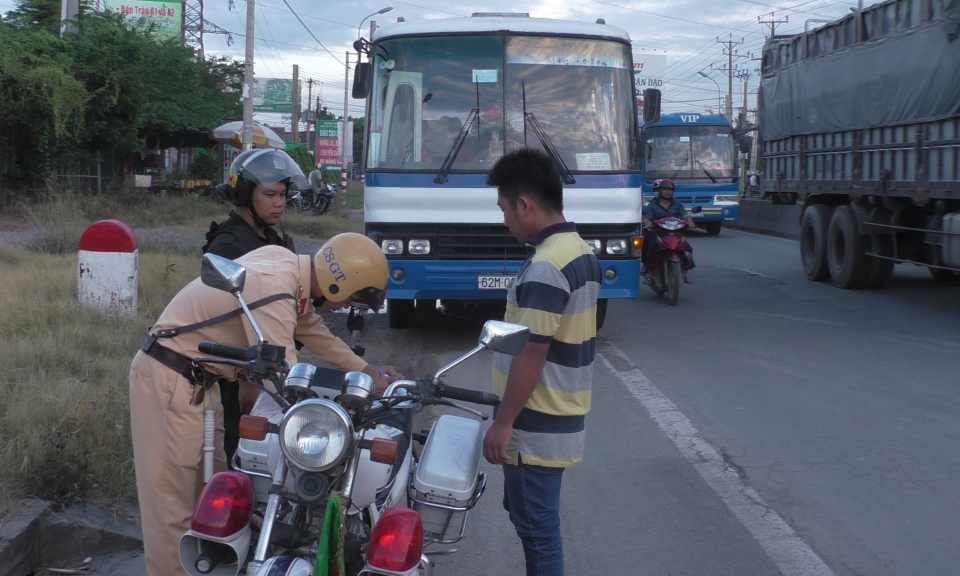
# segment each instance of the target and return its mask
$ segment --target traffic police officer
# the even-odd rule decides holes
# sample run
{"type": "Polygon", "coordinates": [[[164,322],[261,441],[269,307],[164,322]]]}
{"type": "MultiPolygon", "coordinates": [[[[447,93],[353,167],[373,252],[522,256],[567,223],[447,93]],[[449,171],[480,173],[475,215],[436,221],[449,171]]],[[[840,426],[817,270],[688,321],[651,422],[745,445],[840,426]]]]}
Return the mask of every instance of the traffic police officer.
{"type": "MultiPolygon", "coordinates": [[[[227,469],[223,445],[223,416],[216,377],[237,380],[237,369],[223,365],[210,365],[201,371],[192,366],[192,359],[202,356],[197,347],[204,340],[248,349],[258,338],[246,318],[236,313],[239,304],[231,294],[203,285],[198,277],[174,297],[149,332],[130,368],[130,396],[133,448],[148,576],[185,575],[178,559],[178,539],[189,529],[194,506],[203,484],[202,454],[204,410],[216,411],[216,470],[227,469]]],[[[246,282],[242,293],[267,342],[286,347],[286,360],[296,364],[295,337],[317,356],[344,370],[365,372],[373,377],[379,391],[399,376],[391,366],[370,366],[354,354],[346,344],[332,335],[310,302],[310,298],[323,300],[326,309],[348,306],[357,298],[377,308],[388,279],[387,260],[375,242],[359,234],[345,233],[328,240],[313,257],[299,256],[280,246],[265,246],[235,260],[246,267],[246,282]]],[[[244,387],[256,388],[245,382],[241,384],[241,398],[245,395],[244,387]]]]}

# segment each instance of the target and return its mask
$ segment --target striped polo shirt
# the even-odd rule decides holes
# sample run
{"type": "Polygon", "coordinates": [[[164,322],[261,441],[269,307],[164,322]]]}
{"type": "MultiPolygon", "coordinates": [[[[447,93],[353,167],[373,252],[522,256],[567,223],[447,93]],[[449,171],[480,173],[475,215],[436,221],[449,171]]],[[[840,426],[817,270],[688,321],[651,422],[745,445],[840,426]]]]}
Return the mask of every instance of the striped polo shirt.
{"type": "MultiPolygon", "coordinates": [[[[574,222],[563,222],[546,227],[527,241],[535,248],[520,268],[517,280],[508,292],[505,320],[530,327],[530,342],[550,343],[546,362],[537,386],[513,424],[513,435],[507,450],[511,464],[516,465],[518,453],[526,464],[554,467],[569,467],[582,460],[585,436],[584,421],[591,404],[592,371],[595,353],[596,325],[596,303],[601,283],[601,268],[595,255],[578,234],[574,222]]],[[[513,356],[495,353],[493,363],[493,391],[503,396],[513,356]]]]}

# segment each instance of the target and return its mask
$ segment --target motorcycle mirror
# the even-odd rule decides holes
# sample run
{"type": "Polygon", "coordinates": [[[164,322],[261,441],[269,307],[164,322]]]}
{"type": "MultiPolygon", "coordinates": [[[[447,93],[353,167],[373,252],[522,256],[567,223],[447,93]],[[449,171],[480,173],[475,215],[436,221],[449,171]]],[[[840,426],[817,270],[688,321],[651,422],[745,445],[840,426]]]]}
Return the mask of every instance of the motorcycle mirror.
{"type": "Polygon", "coordinates": [[[695,206],[691,208],[691,213],[698,213],[702,212],[702,207],[700,206],[695,206]]]}
{"type": "Polygon", "coordinates": [[[245,281],[245,268],[233,261],[214,254],[206,253],[203,257],[201,268],[201,280],[205,285],[234,294],[239,294],[243,289],[245,281]]]}
{"type": "Polygon", "coordinates": [[[486,349],[513,356],[521,353],[525,348],[530,332],[528,327],[501,321],[490,320],[485,323],[480,336],[479,344],[486,349]]]}

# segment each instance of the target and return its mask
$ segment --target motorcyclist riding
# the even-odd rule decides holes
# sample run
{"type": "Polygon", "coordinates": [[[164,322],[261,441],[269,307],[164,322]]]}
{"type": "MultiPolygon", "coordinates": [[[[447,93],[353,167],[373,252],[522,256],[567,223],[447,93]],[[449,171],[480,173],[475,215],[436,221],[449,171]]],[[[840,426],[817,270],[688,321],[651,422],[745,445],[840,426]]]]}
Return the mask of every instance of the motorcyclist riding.
{"type": "Polygon", "coordinates": [[[234,259],[254,249],[269,245],[283,246],[295,252],[292,238],[284,233],[279,234],[271,227],[278,224],[284,211],[287,193],[291,190],[307,188],[307,182],[302,171],[293,159],[283,151],[271,149],[258,149],[242,152],[231,165],[228,182],[217,186],[218,190],[236,206],[231,212],[227,221],[221,224],[211,223],[210,231],[206,235],[207,243],[203,248],[203,253],[210,252],[230,259],[234,259]]]}
{"type": "MultiPolygon", "coordinates": [[[[644,228],[644,238],[641,259],[642,264],[641,273],[644,277],[643,284],[651,284],[653,280],[653,274],[652,270],[656,246],[655,236],[659,233],[653,227],[653,222],[664,218],[673,217],[682,218],[690,229],[696,228],[691,216],[680,202],[674,198],[675,185],[671,179],[658,179],[653,184],[653,189],[658,195],[644,207],[642,224],[644,228]]],[[[693,283],[688,273],[689,268],[694,267],[692,256],[692,247],[685,241],[685,250],[688,256],[689,267],[684,269],[684,283],[693,283]]]]}

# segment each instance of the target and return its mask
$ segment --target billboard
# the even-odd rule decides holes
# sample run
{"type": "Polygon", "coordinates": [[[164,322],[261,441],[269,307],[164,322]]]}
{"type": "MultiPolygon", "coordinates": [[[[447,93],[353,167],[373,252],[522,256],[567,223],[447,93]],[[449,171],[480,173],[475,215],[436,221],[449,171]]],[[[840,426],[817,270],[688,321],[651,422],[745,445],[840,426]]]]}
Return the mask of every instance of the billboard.
{"type": "Polygon", "coordinates": [[[178,39],[182,38],[182,9],[183,5],[181,1],[151,0],[102,0],[102,6],[104,10],[118,12],[131,22],[136,23],[140,21],[154,25],[157,35],[164,38],[178,39]]]}
{"type": "Polygon", "coordinates": [[[353,122],[343,122],[332,120],[319,120],[316,124],[316,158],[317,164],[328,166],[338,166],[345,162],[349,164],[353,162],[353,122]],[[341,157],[341,150],[346,151],[346,158],[341,157]],[[348,142],[346,146],[342,145],[344,141],[348,142]],[[343,137],[346,130],[346,138],[343,137]]]}
{"type": "Polygon", "coordinates": [[[293,79],[265,78],[255,78],[253,92],[253,112],[292,113],[293,85],[293,79]]]}
{"type": "Polygon", "coordinates": [[[664,75],[667,65],[666,59],[666,54],[658,54],[636,53],[633,54],[634,78],[635,88],[638,95],[646,88],[656,88],[662,90],[664,89],[664,75]]]}

